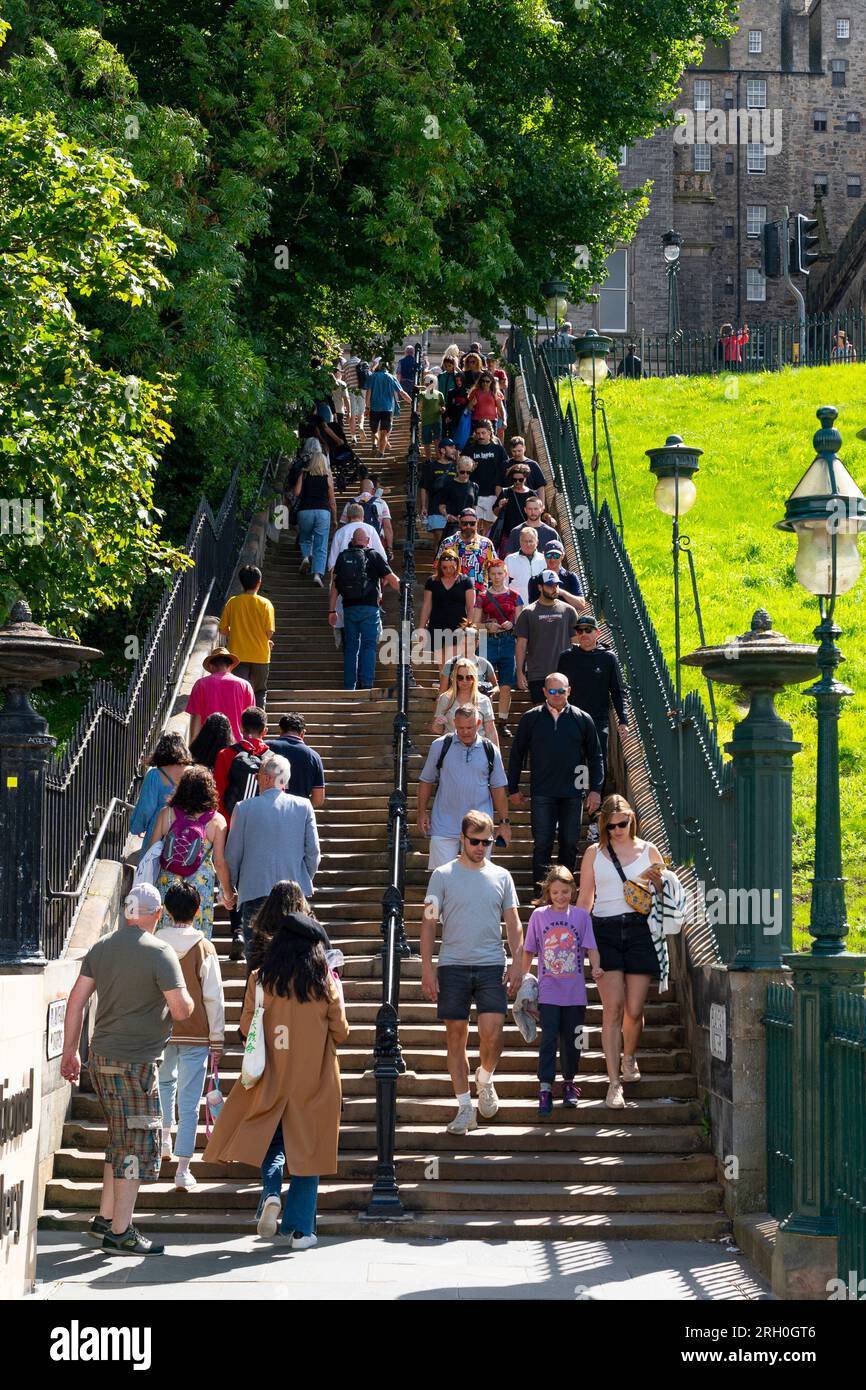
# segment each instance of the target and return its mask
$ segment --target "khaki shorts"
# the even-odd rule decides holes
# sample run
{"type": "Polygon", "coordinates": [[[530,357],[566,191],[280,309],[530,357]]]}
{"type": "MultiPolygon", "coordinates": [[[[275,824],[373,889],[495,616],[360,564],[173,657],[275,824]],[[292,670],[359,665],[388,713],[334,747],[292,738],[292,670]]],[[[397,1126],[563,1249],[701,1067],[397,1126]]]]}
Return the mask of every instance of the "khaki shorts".
{"type": "Polygon", "coordinates": [[[120,1062],[92,1054],[89,1059],[90,1076],[107,1122],[108,1134],[105,1160],[117,1178],[154,1182],[158,1179],[161,1160],[161,1139],[162,1117],[158,1085],[158,1070],[156,1062],[134,1063],[120,1062]]]}

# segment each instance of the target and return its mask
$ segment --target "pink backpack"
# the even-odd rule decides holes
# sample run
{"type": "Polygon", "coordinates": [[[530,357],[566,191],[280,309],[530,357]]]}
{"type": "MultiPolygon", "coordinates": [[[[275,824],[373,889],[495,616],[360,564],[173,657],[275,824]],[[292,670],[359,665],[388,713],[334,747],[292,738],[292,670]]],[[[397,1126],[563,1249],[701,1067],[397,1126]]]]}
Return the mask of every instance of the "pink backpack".
{"type": "Polygon", "coordinates": [[[206,845],[205,834],[207,825],[215,812],[207,811],[194,818],[189,818],[182,810],[175,810],[175,818],[164,838],[160,859],[161,868],[167,872],[184,878],[192,876],[199,869],[204,857],[206,845]]]}

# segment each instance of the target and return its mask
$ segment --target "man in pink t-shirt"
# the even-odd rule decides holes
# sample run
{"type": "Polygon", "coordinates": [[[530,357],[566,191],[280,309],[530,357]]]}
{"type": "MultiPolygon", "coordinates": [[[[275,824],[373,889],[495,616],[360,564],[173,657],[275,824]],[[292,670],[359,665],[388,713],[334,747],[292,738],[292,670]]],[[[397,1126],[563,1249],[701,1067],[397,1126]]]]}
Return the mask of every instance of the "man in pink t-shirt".
{"type": "Polygon", "coordinates": [[[239,661],[225,647],[218,647],[202,663],[209,674],[200,678],[194,684],[187,703],[186,711],[190,717],[189,742],[193,741],[207,718],[214,713],[224,713],[230,721],[234,741],[240,741],[243,736],[241,728],[241,715],[244,710],[255,705],[255,696],[250,682],[230,674],[239,661]]]}

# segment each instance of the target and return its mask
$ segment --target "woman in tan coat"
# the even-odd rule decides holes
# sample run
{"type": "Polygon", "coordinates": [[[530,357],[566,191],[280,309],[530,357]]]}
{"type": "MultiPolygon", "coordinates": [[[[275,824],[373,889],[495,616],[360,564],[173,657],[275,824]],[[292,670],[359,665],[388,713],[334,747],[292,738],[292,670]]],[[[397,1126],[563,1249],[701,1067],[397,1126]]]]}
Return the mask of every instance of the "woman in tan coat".
{"type": "Polygon", "coordinates": [[[239,1027],[246,1036],[253,1017],[257,984],[262,984],[266,1054],[264,1074],[250,1090],[237,1081],[220,1114],[205,1153],[206,1162],[229,1161],[261,1166],[263,1195],[257,1233],[271,1238],[277,1233],[283,1172],[287,1167],[291,1180],[280,1224],[280,1236],[290,1241],[293,1249],[304,1249],[316,1244],[314,1229],[319,1176],[336,1173],[342,1089],[335,1045],[345,1042],[349,1034],[341,987],[328,970],[320,926],[299,912],[280,915],[260,969],[250,974],[239,1027]]]}

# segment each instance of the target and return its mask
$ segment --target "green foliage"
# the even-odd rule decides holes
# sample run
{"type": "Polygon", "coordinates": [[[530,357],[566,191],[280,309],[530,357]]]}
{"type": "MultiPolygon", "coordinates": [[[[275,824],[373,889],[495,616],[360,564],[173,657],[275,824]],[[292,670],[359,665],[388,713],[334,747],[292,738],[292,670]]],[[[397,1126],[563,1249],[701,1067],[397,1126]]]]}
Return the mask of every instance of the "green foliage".
{"type": "MultiPolygon", "coordinates": [[[[817,604],[798,583],[794,573],[795,539],[773,527],[784,514],[784,502],[814,457],[812,437],[819,424],[814,411],[826,401],[838,407],[843,462],[862,487],[866,479],[866,365],[843,365],[735,377],[738,394],[729,400],[725,393],[730,377],[679,377],[662,380],[608,382],[603,389],[624,516],[624,538],[667,659],[673,663],[671,522],[653,506],[654,482],[644,450],[661,445],[672,432],[704,450],[696,477],[697,501],[683,524],[692,540],[707,643],[721,645],[748,630],[755,608],[766,607],[776,628],[794,642],[810,642],[818,619],[817,604]]],[[[836,619],[844,631],[838,642],[845,658],[838,677],[855,691],[843,704],[839,728],[844,867],[849,879],[850,949],[866,948],[866,830],[864,724],[866,717],[866,611],[862,579],[856,589],[838,601],[836,619]]],[[[795,685],[777,696],[777,708],[803,747],[794,760],[794,849],[795,937],[799,949],[808,945],[809,880],[814,866],[816,727],[813,701],[795,685]]],[[[733,722],[743,716],[736,687],[715,685],[721,745],[730,738],[733,722]]],[[[700,645],[686,574],[682,575],[683,652],[700,645]]],[[[581,422],[587,422],[585,387],[563,385],[563,406],[576,399],[581,422]]],[[[707,700],[701,672],[683,666],[683,690],[695,689],[707,700]]],[[[608,462],[602,451],[599,494],[614,506],[608,462]]]]}

